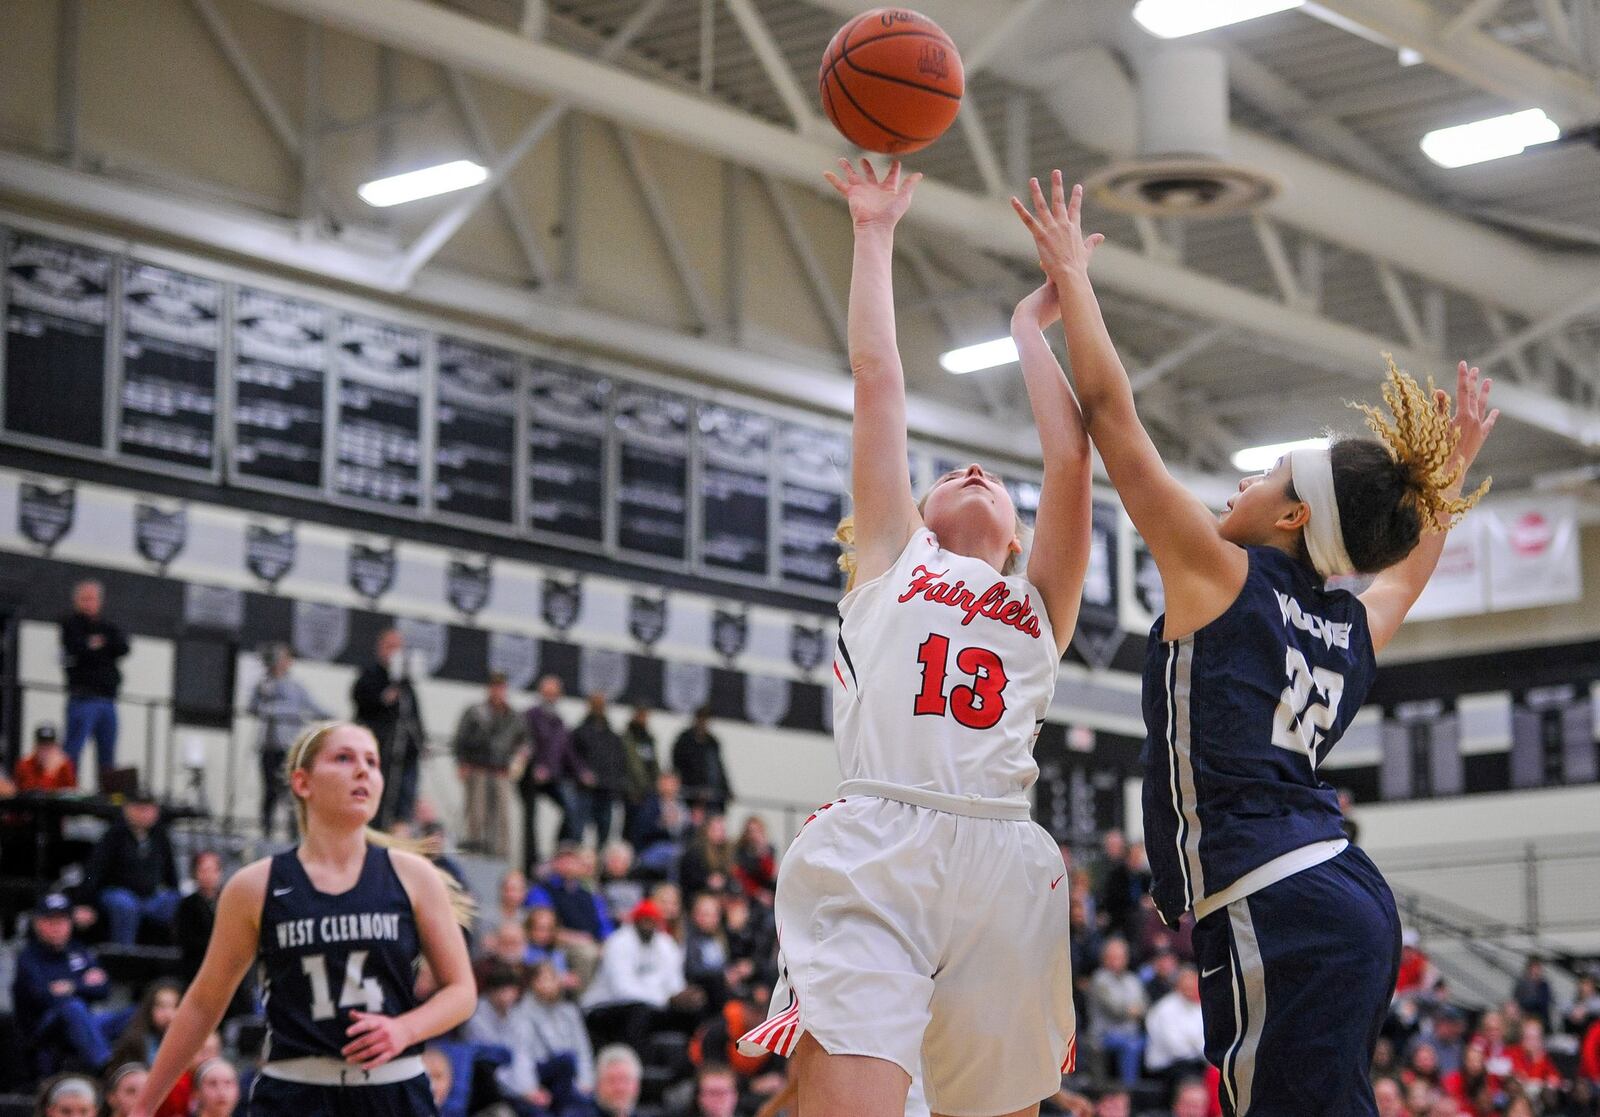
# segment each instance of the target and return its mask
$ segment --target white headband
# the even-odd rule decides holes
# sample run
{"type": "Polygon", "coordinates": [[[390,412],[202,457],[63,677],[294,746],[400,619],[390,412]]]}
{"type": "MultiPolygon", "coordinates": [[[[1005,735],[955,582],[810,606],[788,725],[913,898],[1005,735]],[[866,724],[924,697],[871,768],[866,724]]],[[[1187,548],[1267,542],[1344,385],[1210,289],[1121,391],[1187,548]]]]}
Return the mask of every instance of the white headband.
{"type": "Polygon", "coordinates": [[[1335,493],[1329,450],[1323,448],[1296,449],[1290,453],[1291,474],[1296,494],[1310,507],[1310,517],[1304,530],[1304,535],[1313,566],[1325,578],[1355,573],[1355,568],[1345,548],[1335,493]]]}

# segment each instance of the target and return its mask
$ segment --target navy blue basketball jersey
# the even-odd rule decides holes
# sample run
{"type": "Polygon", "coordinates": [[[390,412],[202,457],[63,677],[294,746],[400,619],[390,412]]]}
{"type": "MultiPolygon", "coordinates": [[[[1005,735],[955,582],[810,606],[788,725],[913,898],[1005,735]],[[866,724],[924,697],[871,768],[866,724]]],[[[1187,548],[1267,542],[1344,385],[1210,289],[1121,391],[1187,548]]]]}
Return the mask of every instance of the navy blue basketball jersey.
{"type": "Polygon", "coordinates": [[[1255,868],[1304,846],[1344,837],[1336,791],[1319,778],[1318,767],[1364,702],[1377,669],[1363,604],[1347,590],[1326,590],[1315,573],[1276,548],[1250,547],[1247,579],[1237,598],[1221,616],[1183,640],[1162,640],[1163,616],[1151,632],[1143,681],[1145,723],[1143,813],[1155,904],[1169,926],[1206,897],[1217,894],[1255,868]]]}
{"type": "Polygon", "coordinates": [[[312,1056],[340,1058],[354,1010],[396,1016],[416,1006],[414,988],[420,945],[411,903],[386,849],[369,845],[361,873],[354,887],[336,896],[315,890],[293,848],[272,858],[262,915],[259,947],[268,1033],[263,1059],[274,1060],[312,1056]]]}

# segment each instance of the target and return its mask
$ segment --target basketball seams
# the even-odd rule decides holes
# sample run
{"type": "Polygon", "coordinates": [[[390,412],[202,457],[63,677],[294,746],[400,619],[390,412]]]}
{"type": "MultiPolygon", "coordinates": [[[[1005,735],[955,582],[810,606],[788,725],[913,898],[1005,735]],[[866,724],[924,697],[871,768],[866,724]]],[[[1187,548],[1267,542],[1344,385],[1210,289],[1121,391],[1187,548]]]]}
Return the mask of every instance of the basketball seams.
{"type": "MultiPolygon", "coordinates": [[[[900,77],[864,67],[857,63],[847,54],[837,60],[860,74],[901,85],[936,96],[959,102],[962,98],[962,94],[948,92],[900,77]]],[[[836,70],[839,63],[835,63],[831,70],[836,70]]]]}
{"type": "Polygon", "coordinates": [[[836,64],[828,70],[828,77],[832,79],[844,96],[859,114],[867,121],[887,135],[908,143],[919,143],[926,144],[933,141],[900,132],[885,125],[870,113],[865,110],[838,75],[836,64]]]}

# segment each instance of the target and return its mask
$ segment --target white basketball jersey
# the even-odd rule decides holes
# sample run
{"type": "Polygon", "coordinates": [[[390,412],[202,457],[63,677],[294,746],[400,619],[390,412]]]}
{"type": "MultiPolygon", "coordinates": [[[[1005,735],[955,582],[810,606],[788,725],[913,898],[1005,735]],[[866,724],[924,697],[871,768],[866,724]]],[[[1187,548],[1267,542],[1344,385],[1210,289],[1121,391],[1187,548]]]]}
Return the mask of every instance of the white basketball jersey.
{"type": "Polygon", "coordinates": [[[840,602],[841,628],[834,666],[834,728],[843,778],[876,780],[941,793],[989,798],[1020,798],[1039,774],[1031,750],[1052,696],[1060,663],[1051,625],[1038,591],[1023,576],[1003,576],[985,561],[945,551],[930,529],[918,529],[888,573],[852,589],[840,602]]]}

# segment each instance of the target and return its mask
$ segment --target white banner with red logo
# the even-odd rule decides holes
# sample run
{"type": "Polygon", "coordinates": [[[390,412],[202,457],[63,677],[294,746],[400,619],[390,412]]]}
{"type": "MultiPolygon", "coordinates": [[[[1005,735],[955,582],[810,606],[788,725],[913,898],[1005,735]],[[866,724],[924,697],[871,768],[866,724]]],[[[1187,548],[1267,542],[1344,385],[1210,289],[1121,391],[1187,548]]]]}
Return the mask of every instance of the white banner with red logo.
{"type": "Polygon", "coordinates": [[[1582,599],[1579,533],[1575,503],[1569,498],[1542,498],[1536,501],[1496,503],[1475,514],[1482,516],[1487,543],[1489,609],[1497,611],[1565,603],[1582,599]]]}
{"type": "Polygon", "coordinates": [[[1489,611],[1488,582],[1487,510],[1481,509],[1471,513],[1448,534],[1438,565],[1422,594],[1407,615],[1408,620],[1437,619],[1482,613],[1489,611]]]}

